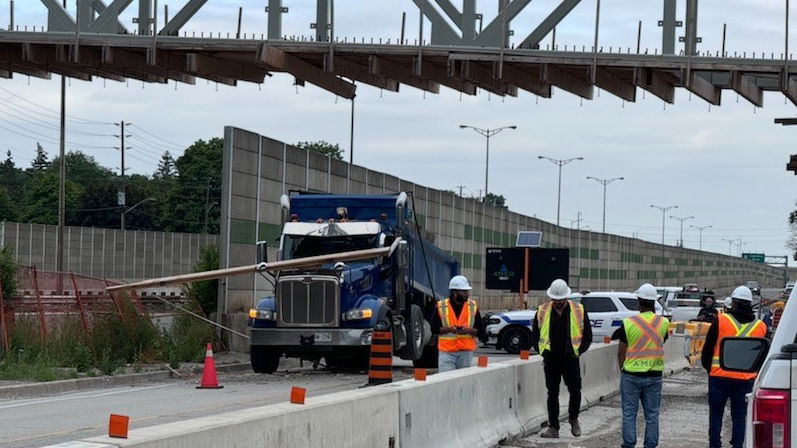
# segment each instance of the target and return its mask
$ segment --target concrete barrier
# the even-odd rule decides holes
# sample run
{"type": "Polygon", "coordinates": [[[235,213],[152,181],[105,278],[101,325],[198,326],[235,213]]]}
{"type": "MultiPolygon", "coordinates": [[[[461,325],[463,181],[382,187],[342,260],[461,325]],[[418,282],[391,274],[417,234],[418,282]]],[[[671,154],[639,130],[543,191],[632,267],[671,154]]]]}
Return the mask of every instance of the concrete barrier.
{"type": "Polygon", "coordinates": [[[437,447],[441,448],[478,447],[495,446],[499,441],[519,433],[522,429],[515,412],[517,393],[514,364],[504,362],[490,365],[484,369],[478,367],[456,372],[451,372],[430,376],[426,382],[404,381],[391,386],[399,393],[399,412],[400,446],[410,448],[437,447]]]}
{"type": "MultiPolygon", "coordinates": [[[[335,446],[357,448],[490,447],[537,429],[547,420],[546,389],[541,356],[534,356],[527,360],[514,360],[429,376],[425,383],[412,380],[309,398],[306,405],[283,403],[133,430],[125,440],[100,437],[53,446],[58,448],[96,446],[101,447],[176,448],[273,446],[280,447],[335,446]]],[[[580,358],[582,378],[582,410],[618,392],[617,342],[595,345],[580,358]]],[[[665,346],[666,374],[689,367],[683,354],[687,340],[672,337],[665,346]]],[[[560,400],[562,417],[566,417],[568,389],[562,384],[560,400]]]]}
{"type": "Polygon", "coordinates": [[[665,344],[665,375],[671,375],[688,369],[692,366],[689,357],[691,340],[688,338],[674,334],[670,336],[665,344]]]}

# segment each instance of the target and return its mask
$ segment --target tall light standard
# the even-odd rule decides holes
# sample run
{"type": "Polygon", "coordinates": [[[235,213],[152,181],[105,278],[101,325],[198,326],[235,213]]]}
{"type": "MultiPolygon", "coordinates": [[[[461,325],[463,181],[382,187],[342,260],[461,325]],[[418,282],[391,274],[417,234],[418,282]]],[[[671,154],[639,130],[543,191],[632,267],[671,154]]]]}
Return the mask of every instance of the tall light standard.
{"type": "Polygon", "coordinates": [[[702,226],[690,225],[690,228],[698,229],[699,233],[699,250],[702,250],[702,234],[704,230],[712,228],[714,226],[709,225],[705,226],[702,226]]]}
{"type": "Polygon", "coordinates": [[[603,218],[602,233],[606,233],[606,197],[607,185],[615,181],[624,180],[624,177],[620,177],[608,179],[598,178],[590,176],[587,176],[587,179],[595,180],[597,182],[603,185],[603,218]]]}
{"type": "Polygon", "coordinates": [[[154,198],[145,198],[129,208],[127,208],[122,204],[121,215],[122,219],[121,222],[121,230],[126,230],[125,223],[125,215],[142,204],[147,202],[154,201],[158,200],[154,198]]]}
{"type": "Polygon", "coordinates": [[[467,125],[460,125],[459,127],[462,129],[471,129],[480,134],[486,137],[486,154],[485,177],[485,185],[484,198],[486,198],[488,193],[489,162],[489,146],[490,138],[504,130],[509,129],[517,129],[517,126],[513,125],[509,126],[506,126],[494,129],[484,129],[471,126],[467,125]]]}
{"type": "Polygon", "coordinates": [[[680,247],[684,247],[683,240],[683,223],[688,220],[696,218],[694,216],[682,217],[670,216],[671,219],[674,219],[680,221],[680,238],[679,243],[680,247]]]}
{"type": "Polygon", "coordinates": [[[562,166],[566,165],[574,161],[579,161],[583,160],[583,157],[579,157],[567,159],[555,159],[550,157],[544,156],[538,156],[538,159],[543,159],[548,160],[558,166],[559,169],[558,174],[558,186],[557,209],[557,222],[556,220],[557,227],[560,223],[560,215],[561,193],[561,182],[562,166]]]}
{"type": "Polygon", "coordinates": [[[654,205],[650,205],[651,208],[655,208],[661,211],[662,213],[662,244],[666,243],[665,242],[665,220],[666,212],[672,209],[678,208],[678,206],[677,205],[665,207],[654,205]]]}
{"type": "Polygon", "coordinates": [[[729,248],[728,255],[731,256],[732,244],[738,239],[730,239],[722,238],[722,241],[728,242],[729,246],[729,248]]]}

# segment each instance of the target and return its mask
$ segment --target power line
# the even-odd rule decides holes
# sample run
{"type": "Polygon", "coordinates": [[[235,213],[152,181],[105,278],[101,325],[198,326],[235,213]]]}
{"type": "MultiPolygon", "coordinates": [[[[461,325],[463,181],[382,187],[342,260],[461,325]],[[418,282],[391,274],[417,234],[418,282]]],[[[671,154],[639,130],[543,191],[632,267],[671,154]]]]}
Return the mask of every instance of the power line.
{"type": "Polygon", "coordinates": [[[170,145],[178,147],[183,147],[184,145],[179,144],[158,136],[148,131],[140,126],[136,125],[135,128],[140,131],[147,135],[170,145]]]}
{"type": "MultiPolygon", "coordinates": [[[[53,113],[52,110],[44,106],[42,106],[23,97],[7,89],[0,87],[0,91],[1,90],[29,104],[51,113],[53,113]]],[[[72,116],[74,117],[68,120],[73,121],[79,121],[88,124],[109,125],[114,123],[111,122],[104,122],[82,118],[74,115],[72,116]]]]}

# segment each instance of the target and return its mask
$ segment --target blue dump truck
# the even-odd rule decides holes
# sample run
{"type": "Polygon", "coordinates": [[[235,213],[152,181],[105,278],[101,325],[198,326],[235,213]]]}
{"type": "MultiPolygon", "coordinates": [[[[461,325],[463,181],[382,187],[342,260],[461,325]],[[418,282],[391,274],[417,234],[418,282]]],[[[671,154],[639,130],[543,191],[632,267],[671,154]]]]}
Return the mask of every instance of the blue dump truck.
{"type": "MultiPolygon", "coordinates": [[[[431,235],[419,226],[413,209],[411,196],[402,193],[395,195],[341,195],[297,194],[281,197],[283,228],[279,241],[280,261],[361,251],[390,247],[379,256],[347,262],[333,261],[320,266],[282,270],[273,276],[274,295],[259,300],[248,316],[251,341],[251,364],[255,372],[271,373],[277,370],[281,357],[295,357],[315,361],[325,360],[326,366],[332,368],[367,366],[373,330],[393,332],[394,355],[413,361],[417,367],[437,367],[436,339],[431,333],[430,323],[436,311],[436,301],[448,296],[448,281],[460,271],[457,261],[433,244],[431,235]]],[[[259,253],[266,254],[261,245],[259,253]]]]}

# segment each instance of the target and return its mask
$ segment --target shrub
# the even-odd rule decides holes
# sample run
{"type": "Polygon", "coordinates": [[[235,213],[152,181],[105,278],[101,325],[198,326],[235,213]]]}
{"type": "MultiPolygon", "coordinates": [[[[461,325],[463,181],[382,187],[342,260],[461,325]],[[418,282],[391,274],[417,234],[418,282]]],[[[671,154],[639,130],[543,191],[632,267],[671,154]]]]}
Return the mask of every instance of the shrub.
{"type": "MultiPolygon", "coordinates": [[[[218,280],[208,280],[210,281],[197,282],[188,286],[187,290],[189,295],[194,297],[206,315],[215,312],[217,307],[218,285],[218,280]]],[[[198,262],[194,267],[194,272],[200,272],[219,269],[220,259],[219,250],[217,246],[212,245],[204,247],[201,251],[198,262]]]]}

